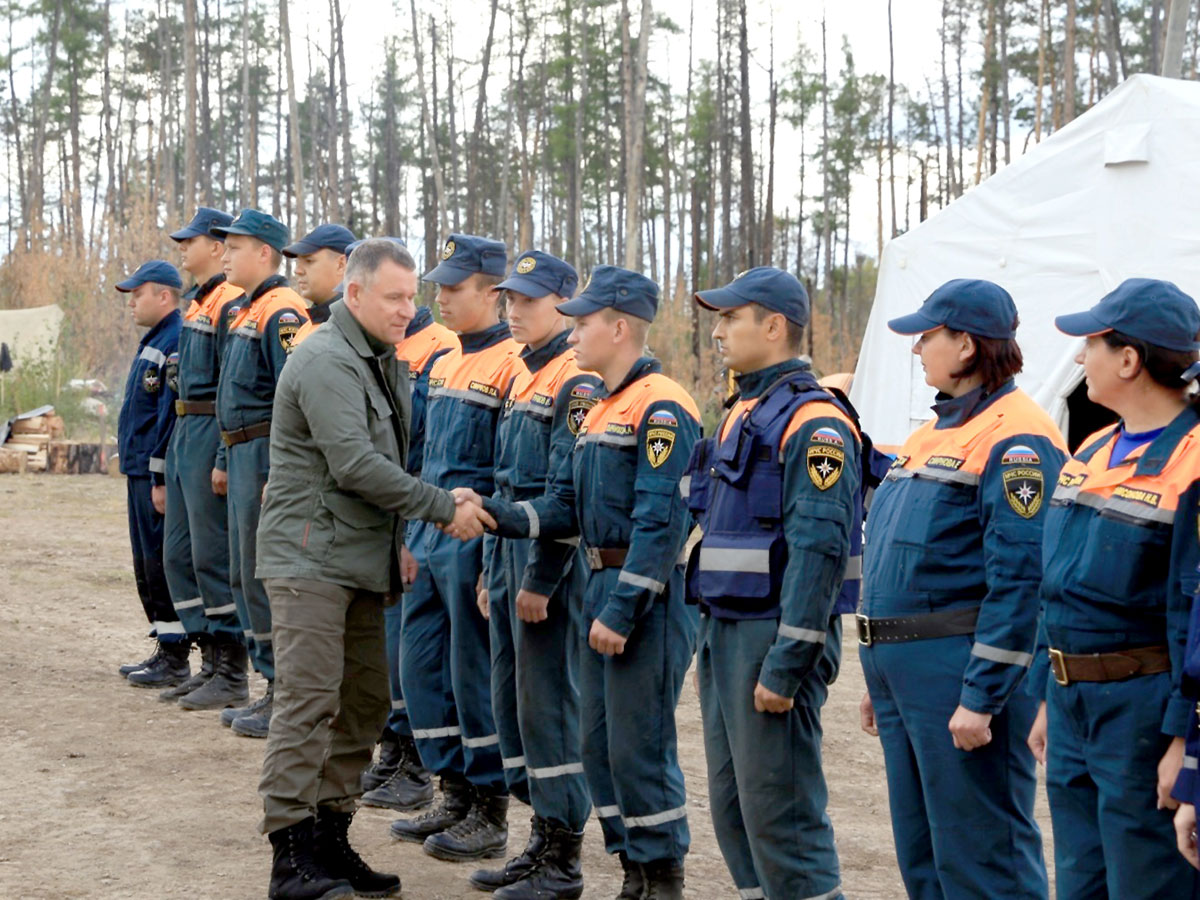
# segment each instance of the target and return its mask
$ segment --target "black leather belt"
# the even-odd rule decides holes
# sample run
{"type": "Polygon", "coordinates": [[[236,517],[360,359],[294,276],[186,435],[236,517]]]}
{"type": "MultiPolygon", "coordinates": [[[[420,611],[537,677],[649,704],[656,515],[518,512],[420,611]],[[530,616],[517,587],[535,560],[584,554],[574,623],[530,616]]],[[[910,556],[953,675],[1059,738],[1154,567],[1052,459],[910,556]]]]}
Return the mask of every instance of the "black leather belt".
{"type": "Polygon", "coordinates": [[[876,643],[894,643],[970,634],[974,634],[980,607],[976,606],[931,613],[900,617],[870,618],[861,614],[855,615],[859,645],[870,646],[876,643]]]}

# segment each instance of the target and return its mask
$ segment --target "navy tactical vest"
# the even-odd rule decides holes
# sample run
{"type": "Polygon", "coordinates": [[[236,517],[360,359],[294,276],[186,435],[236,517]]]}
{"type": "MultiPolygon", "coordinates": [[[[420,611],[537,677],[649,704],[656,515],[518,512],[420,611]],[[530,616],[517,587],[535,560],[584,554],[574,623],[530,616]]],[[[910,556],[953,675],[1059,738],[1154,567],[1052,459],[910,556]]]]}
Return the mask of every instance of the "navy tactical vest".
{"type": "MultiPolygon", "coordinates": [[[[716,435],[696,443],[683,484],[690,508],[703,529],[703,539],[690,558],[688,569],[688,598],[737,618],[766,618],[778,615],[779,599],[788,555],[783,526],[783,463],[780,453],[781,440],[797,409],[811,401],[831,402],[857,424],[857,418],[848,402],[819,386],[807,369],[790,372],[771,385],[724,442],[720,440],[721,424],[716,435]]],[[[855,522],[851,529],[850,559],[833,612],[853,614],[858,604],[861,582],[863,498],[868,486],[865,481],[855,499],[855,522]]]]}

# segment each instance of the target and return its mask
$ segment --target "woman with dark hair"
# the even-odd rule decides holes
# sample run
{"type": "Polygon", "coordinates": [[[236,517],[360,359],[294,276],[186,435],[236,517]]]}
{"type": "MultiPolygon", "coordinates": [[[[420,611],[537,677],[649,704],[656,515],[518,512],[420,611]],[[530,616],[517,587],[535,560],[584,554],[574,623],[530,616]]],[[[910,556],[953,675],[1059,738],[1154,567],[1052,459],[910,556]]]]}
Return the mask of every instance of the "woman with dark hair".
{"type": "Polygon", "coordinates": [[[857,620],[861,658],[868,689],[861,708],[863,729],[880,737],[884,753],[894,837],[903,880],[912,899],[1004,897],[1013,900],[1044,900],[1048,892],[1040,832],[1034,820],[1035,762],[1025,740],[1035,715],[1034,699],[1021,687],[1035,650],[1045,497],[1067,453],[1055,423],[1012,381],[1023,362],[1015,337],[1018,313],[1009,294],[991,281],[955,280],[936,290],[917,313],[888,322],[899,335],[920,335],[913,348],[938,394],[934,419],[911,434],[875,495],[867,521],[862,605],[857,620]]]}
{"type": "MultiPolygon", "coordinates": [[[[1058,897],[1166,900],[1198,896],[1195,874],[1175,851],[1171,791],[1184,764],[1184,744],[1192,703],[1180,692],[1188,625],[1200,557],[1200,412],[1187,399],[1199,345],[1200,313],[1193,299],[1168,282],[1130,278],[1086,312],[1057,317],[1058,330],[1087,340],[1076,361],[1083,365],[1089,399],[1117,413],[1120,422],[1089,437],[1063,469],[1051,499],[1044,532],[1043,623],[1049,650],[1035,668],[1032,686],[1044,699],[1029,739],[1032,750],[1045,763],[1055,846],[1058,897]]],[[[1193,795],[1181,781],[1185,800],[1193,795]]]]}

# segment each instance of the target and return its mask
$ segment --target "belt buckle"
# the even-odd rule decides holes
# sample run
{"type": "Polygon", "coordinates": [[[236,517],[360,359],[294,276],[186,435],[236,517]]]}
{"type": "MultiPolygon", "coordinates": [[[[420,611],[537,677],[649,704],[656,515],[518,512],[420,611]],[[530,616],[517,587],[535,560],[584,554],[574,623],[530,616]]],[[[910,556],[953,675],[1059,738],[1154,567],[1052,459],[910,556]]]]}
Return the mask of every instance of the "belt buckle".
{"type": "Polygon", "coordinates": [[[1061,650],[1054,648],[1049,648],[1048,652],[1050,661],[1051,672],[1056,682],[1061,686],[1066,686],[1070,684],[1070,680],[1067,671],[1064,654],[1061,650]]]}
{"type": "Polygon", "coordinates": [[[175,401],[175,411],[177,415],[185,415],[185,405],[183,400],[177,398],[175,401]]]}
{"type": "Polygon", "coordinates": [[[594,547],[589,546],[585,548],[585,557],[590,568],[595,571],[602,569],[603,566],[599,549],[594,547]]]}
{"type": "Polygon", "coordinates": [[[870,620],[865,614],[856,614],[855,617],[858,639],[858,643],[863,646],[872,646],[873,642],[873,636],[871,632],[870,620]]]}

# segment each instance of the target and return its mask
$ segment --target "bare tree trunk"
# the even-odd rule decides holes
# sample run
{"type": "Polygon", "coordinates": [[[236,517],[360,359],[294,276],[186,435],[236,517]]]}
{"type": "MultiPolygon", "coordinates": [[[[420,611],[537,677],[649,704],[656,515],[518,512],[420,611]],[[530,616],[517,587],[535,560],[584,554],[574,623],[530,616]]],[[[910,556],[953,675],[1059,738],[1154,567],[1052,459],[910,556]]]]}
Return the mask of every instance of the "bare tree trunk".
{"type": "Polygon", "coordinates": [[[896,200],[895,171],[894,112],[895,100],[895,63],[892,6],[892,0],[888,0],[889,73],[888,87],[887,134],[890,201],[891,211],[891,237],[894,238],[898,235],[896,200]]]}
{"type": "Polygon", "coordinates": [[[44,158],[47,126],[50,115],[50,99],[57,62],[63,7],[63,0],[55,0],[49,31],[50,39],[47,55],[47,68],[41,90],[41,98],[33,112],[34,131],[30,162],[31,168],[28,184],[31,196],[29,210],[32,240],[37,242],[41,241],[44,222],[43,210],[44,186],[44,158]]]}
{"type": "Polygon", "coordinates": [[[947,174],[947,196],[951,197],[956,196],[955,189],[954,145],[951,118],[951,98],[946,55],[946,30],[949,26],[949,5],[948,0],[943,0],[942,16],[943,22],[941,33],[941,65],[943,96],[943,108],[946,132],[947,174]]]}
{"type": "Polygon", "coordinates": [[[987,7],[988,13],[984,50],[983,77],[978,124],[977,157],[975,177],[975,185],[979,184],[982,178],[984,149],[986,142],[986,118],[991,91],[992,80],[994,76],[994,66],[992,58],[995,26],[995,8],[993,0],[989,0],[987,7]]]}
{"type": "Polygon", "coordinates": [[[1064,85],[1063,104],[1064,108],[1063,123],[1065,125],[1074,119],[1076,114],[1076,101],[1075,97],[1076,85],[1075,54],[1076,20],[1076,0],[1066,0],[1066,35],[1064,47],[1064,62],[1063,77],[1064,85]]]}
{"type": "MultiPolygon", "coordinates": [[[[421,95],[422,122],[425,130],[434,182],[434,203],[438,213],[438,220],[442,238],[449,234],[449,224],[444,201],[444,187],[440,160],[435,133],[430,115],[429,104],[426,92],[424,68],[416,6],[416,0],[410,0],[410,4],[413,26],[414,53],[418,78],[418,89],[421,95]]],[[[427,244],[431,240],[427,236],[427,244]]]]}
{"type": "Polygon", "coordinates": [[[184,140],[184,181],[182,199],[186,216],[195,204],[198,179],[197,164],[197,107],[196,0],[183,0],[184,18],[183,52],[184,60],[185,119],[184,140]]]}
{"type": "Polygon", "coordinates": [[[640,228],[644,157],[645,124],[644,119],[647,77],[648,47],[651,38],[652,0],[642,0],[641,17],[636,56],[634,58],[630,30],[628,0],[622,0],[622,57],[626,61],[625,98],[625,137],[626,141],[625,166],[625,241],[624,264],[626,268],[637,271],[641,268],[640,228]]]}
{"type": "Polygon", "coordinates": [[[824,290],[830,311],[832,331],[836,341],[837,331],[836,301],[834,297],[833,284],[832,232],[834,217],[831,190],[829,148],[829,92],[826,19],[823,15],[821,24],[822,46],[822,145],[821,151],[823,188],[822,232],[824,259],[824,290]]]}
{"type": "Polygon", "coordinates": [[[582,274],[584,257],[582,218],[584,175],[584,120],[588,95],[588,74],[590,37],[589,24],[589,13],[590,3],[585,0],[581,5],[579,29],[579,56],[577,101],[573,125],[574,153],[572,176],[572,189],[574,200],[570,224],[571,236],[570,244],[573,266],[582,274]]]}
{"type": "Polygon", "coordinates": [[[1182,61],[1189,17],[1190,0],[1172,0],[1168,16],[1167,29],[1163,58],[1162,74],[1166,77],[1179,79],[1182,73],[1182,61]]]}
{"type": "Polygon", "coordinates": [[[241,45],[242,69],[241,91],[242,139],[242,162],[238,194],[240,207],[254,206],[254,201],[251,186],[252,173],[251,150],[251,142],[248,138],[250,99],[250,51],[249,42],[250,0],[242,0],[241,45]]]}
{"type": "Polygon", "coordinates": [[[775,81],[773,23],[772,21],[769,75],[769,99],[770,103],[769,118],[768,166],[763,235],[761,243],[761,265],[772,265],[774,249],[774,226],[775,152],[777,121],[777,85],[775,81]]]}
{"type": "MultiPolygon", "coordinates": [[[[450,167],[450,183],[447,198],[455,231],[460,230],[460,203],[461,181],[459,170],[459,161],[455,95],[456,85],[453,68],[454,54],[453,43],[454,31],[450,26],[448,12],[445,32],[446,50],[445,54],[447,79],[446,86],[447,108],[447,132],[448,144],[447,151],[450,167]]],[[[435,31],[432,36],[433,46],[432,60],[436,61],[437,38],[435,31]]]]}
{"type": "Polygon", "coordinates": [[[1114,8],[1115,0],[1104,0],[1103,5],[1104,14],[1105,50],[1109,75],[1108,85],[1110,90],[1115,87],[1124,78],[1123,67],[1123,58],[1118,68],[1118,18],[1114,8]]]}
{"type": "Polygon", "coordinates": [[[741,183],[740,188],[740,207],[739,211],[741,238],[738,256],[740,271],[757,265],[758,255],[754,233],[755,211],[753,154],[751,140],[751,127],[749,84],[749,53],[748,46],[746,0],[739,0],[738,40],[740,64],[740,105],[739,114],[741,183]]]}
{"type": "Polygon", "coordinates": [[[341,120],[342,166],[343,172],[341,221],[353,230],[356,224],[354,212],[354,161],[351,142],[352,113],[349,105],[344,36],[344,21],[340,6],[340,0],[333,0],[336,23],[337,57],[339,72],[339,89],[342,115],[341,120]]]}
{"type": "Polygon", "coordinates": [[[298,235],[307,234],[303,160],[299,124],[300,115],[296,89],[289,19],[289,0],[279,0],[279,16],[280,38],[284,46],[288,108],[288,126],[292,187],[295,197],[294,216],[295,230],[298,235]]]}
{"type": "MultiPolygon", "coordinates": [[[[28,227],[31,219],[29,206],[30,198],[27,188],[25,155],[22,148],[22,125],[15,83],[15,53],[13,45],[13,20],[14,6],[8,6],[8,76],[12,125],[17,161],[19,196],[19,210],[22,235],[26,236],[21,242],[27,247],[28,227]]],[[[104,96],[103,117],[109,141],[109,163],[110,192],[113,175],[110,122],[108,46],[110,33],[107,16],[108,8],[106,0],[106,12],[104,82],[105,86],[104,96]]],[[[13,211],[9,209],[10,217],[13,211]]]]}
{"type": "Polygon", "coordinates": [[[1007,166],[1011,161],[1011,111],[1009,85],[1008,42],[1008,25],[1009,19],[1008,0],[996,0],[999,4],[999,23],[1000,47],[998,72],[1000,91],[999,112],[1002,118],[1004,161],[1007,166]]]}
{"type": "MultiPolygon", "coordinates": [[[[693,189],[694,180],[690,168],[690,130],[693,82],[694,0],[689,3],[688,54],[688,75],[685,108],[681,173],[682,184],[677,192],[679,206],[678,211],[679,228],[676,278],[676,293],[681,292],[684,284],[684,265],[686,230],[685,225],[685,204],[690,196],[694,204],[698,198],[694,196],[693,189]]],[[[699,245],[699,215],[693,215],[692,220],[693,225],[692,240],[693,245],[699,245]]],[[[699,338],[695,331],[698,326],[698,312],[693,311],[692,319],[693,331],[693,343],[699,338]]],[[[698,255],[693,252],[693,266],[698,262],[698,255]]],[[[693,282],[698,274],[693,271],[693,282]]]]}
{"type": "Polygon", "coordinates": [[[482,201],[477,195],[477,182],[480,152],[480,144],[484,130],[488,79],[498,5],[498,0],[491,0],[489,26],[482,59],[482,69],[477,98],[473,133],[470,138],[466,204],[467,204],[466,227],[469,232],[474,232],[482,218],[482,201]]]}

